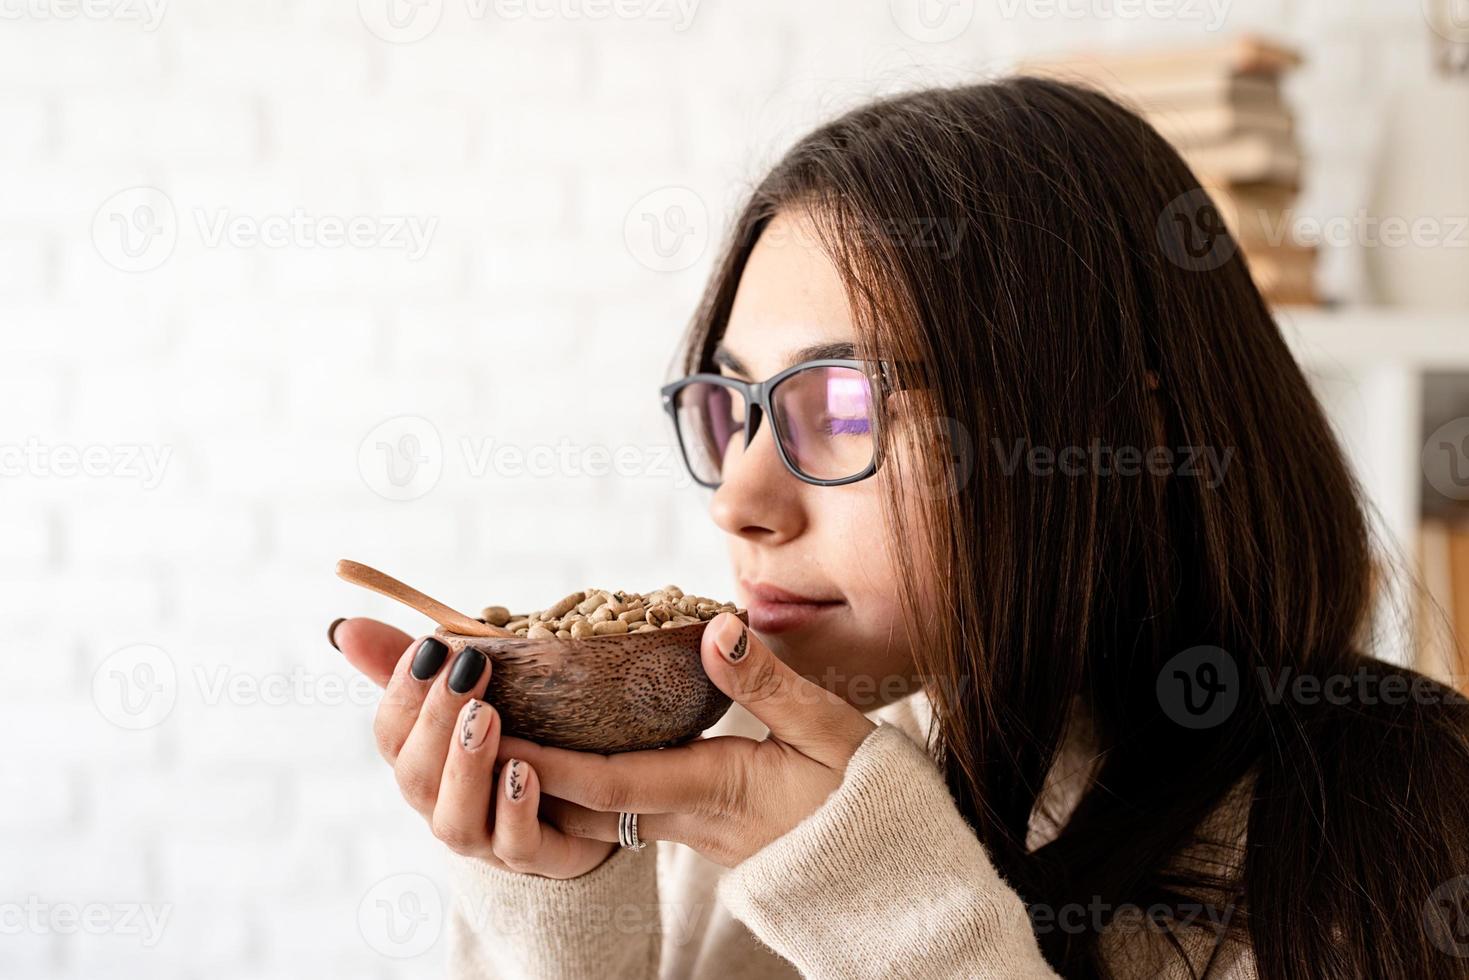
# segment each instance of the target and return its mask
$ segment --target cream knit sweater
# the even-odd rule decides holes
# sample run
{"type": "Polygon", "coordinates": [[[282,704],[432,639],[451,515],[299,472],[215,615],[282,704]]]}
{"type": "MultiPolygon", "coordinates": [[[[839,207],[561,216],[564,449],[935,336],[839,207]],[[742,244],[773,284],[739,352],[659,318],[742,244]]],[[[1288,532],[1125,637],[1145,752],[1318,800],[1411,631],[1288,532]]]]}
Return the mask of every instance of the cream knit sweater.
{"type": "MultiPolygon", "coordinates": [[[[932,715],[922,692],[868,714],[878,725],[852,756],[840,786],[804,822],[731,869],[724,869],[681,845],[661,841],[640,851],[618,850],[597,868],[575,879],[557,880],[506,872],[478,860],[451,855],[455,892],[450,922],[452,978],[767,980],[774,978],[1055,978],[1040,953],[1025,906],[998,873],[955,805],[940,772],[923,749],[932,715]]],[[[1189,976],[1160,934],[1135,922],[1102,938],[1110,964],[1128,977],[1189,976]]],[[[1046,812],[1067,814],[1089,777],[1091,758],[1083,745],[1068,745],[1048,780],[1046,812]]],[[[1256,976],[1248,949],[1230,944],[1215,958],[1213,977],[1242,980],[1256,976]]],[[[710,733],[764,737],[766,728],[737,704],[710,733]]],[[[1242,846],[1241,814],[1236,805],[1221,817],[1224,837],[1242,846]]],[[[1030,830],[1033,845],[1053,836],[1060,822],[1037,819],[1030,830]]],[[[1189,947],[1196,969],[1202,972],[1209,950],[1189,947]]]]}

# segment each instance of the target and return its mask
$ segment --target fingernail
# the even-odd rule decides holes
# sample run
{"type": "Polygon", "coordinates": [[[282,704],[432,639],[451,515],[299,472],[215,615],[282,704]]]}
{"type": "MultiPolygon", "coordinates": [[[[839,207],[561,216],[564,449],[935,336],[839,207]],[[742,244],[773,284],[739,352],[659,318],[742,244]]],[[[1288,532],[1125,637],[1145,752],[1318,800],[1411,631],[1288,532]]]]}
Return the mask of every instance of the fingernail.
{"type": "Polygon", "coordinates": [[[727,619],[719,628],[715,641],[723,656],[731,663],[737,663],[745,657],[748,651],[748,632],[743,622],[733,615],[726,613],[727,619]]]}
{"type": "Polygon", "coordinates": [[[328,639],[330,644],[336,649],[340,651],[340,647],[337,644],[334,638],[334,634],[339,625],[345,621],[345,617],[341,617],[333,621],[328,628],[328,639]]]}
{"type": "Polygon", "coordinates": [[[524,795],[526,788],[526,784],[524,776],[524,765],[519,759],[512,759],[506,765],[506,789],[508,798],[512,801],[519,801],[524,795]]]}
{"type": "Polygon", "coordinates": [[[456,694],[464,694],[473,689],[482,676],[486,661],[485,654],[473,648],[465,648],[459,655],[450,669],[448,680],[449,690],[456,694]]]}
{"type": "Polygon", "coordinates": [[[443,665],[449,652],[447,646],[437,638],[429,637],[421,643],[415,656],[411,668],[412,676],[419,680],[427,680],[436,675],[443,665]]]}
{"type": "Polygon", "coordinates": [[[475,752],[484,742],[493,721],[493,712],[487,703],[472,698],[461,710],[459,724],[460,743],[463,749],[469,752],[475,752]]]}

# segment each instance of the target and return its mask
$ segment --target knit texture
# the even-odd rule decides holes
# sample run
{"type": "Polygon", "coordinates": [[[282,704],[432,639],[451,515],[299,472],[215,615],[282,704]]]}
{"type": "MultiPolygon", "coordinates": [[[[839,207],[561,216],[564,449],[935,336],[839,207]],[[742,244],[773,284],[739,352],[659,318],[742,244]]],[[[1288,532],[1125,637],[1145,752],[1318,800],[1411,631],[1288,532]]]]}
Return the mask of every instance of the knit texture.
{"type": "Polygon", "coordinates": [[[474,858],[450,855],[455,898],[450,917],[451,976],[567,980],[657,977],[662,935],[656,875],[656,852],[651,846],[641,851],[618,849],[599,867],[577,878],[560,880],[509,872],[474,858]]]}
{"type": "MultiPolygon", "coordinates": [[[[472,859],[454,858],[457,896],[450,913],[452,978],[660,978],[664,980],[784,980],[798,978],[1048,978],[1056,976],[1041,956],[1025,906],[1002,878],[958,810],[940,772],[923,748],[931,717],[921,693],[869,714],[877,724],[849,761],[840,786],[796,827],[732,868],[724,869],[684,846],[663,841],[640,852],[618,851],[593,872],[565,881],[509,873],[472,859]]],[[[1186,977],[1191,975],[1164,938],[1144,931],[1102,937],[1110,965],[1120,977],[1186,977]]],[[[1074,801],[1093,753],[1073,751],[1058,766],[1057,800],[1074,801]]],[[[1229,946],[1209,976],[1227,980],[1251,980],[1255,974],[1248,948],[1229,946]]],[[[763,738],[766,729],[737,705],[711,733],[763,738]]],[[[1033,829],[1041,840],[1054,828],[1038,824],[1033,829]]],[[[1065,803],[1054,810],[1064,823],[1065,803]]]]}
{"type": "Polygon", "coordinates": [[[894,977],[958,977],[1051,978],[1056,976],[1041,956],[1020,898],[1004,884],[977,838],[963,821],[936,766],[897,728],[885,721],[866,738],[850,761],[841,786],[799,826],[733,868],[717,885],[718,899],[768,945],[811,978],[894,977]]]}

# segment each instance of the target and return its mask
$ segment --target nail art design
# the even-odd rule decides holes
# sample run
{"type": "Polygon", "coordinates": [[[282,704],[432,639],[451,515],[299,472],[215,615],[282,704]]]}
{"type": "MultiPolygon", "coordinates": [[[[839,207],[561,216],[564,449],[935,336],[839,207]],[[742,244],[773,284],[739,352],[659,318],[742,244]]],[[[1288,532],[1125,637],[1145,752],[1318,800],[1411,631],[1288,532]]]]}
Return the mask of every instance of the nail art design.
{"type": "Polygon", "coordinates": [[[745,656],[748,651],[748,630],[741,626],[740,634],[738,639],[733,647],[726,656],[730,662],[738,662],[745,656]]]}
{"type": "Polygon", "coordinates": [[[459,729],[459,735],[462,748],[470,752],[477,750],[483,743],[490,727],[491,715],[485,703],[478,700],[470,700],[462,711],[459,729]]]}
{"type": "Polygon", "coordinates": [[[345,621],[345,617],[335,619],[329,626],[328,631],[328,639],[330,644],[336,649],[340,651],[340,648],[334,638],[335,630],[345,621]]]}
{"type": "Polygon", "coordinates": [[[526,788],[523,776],[523,763],[519,760],[511,760],[507,767],[507,786],[509,799],[516,802],[523,796],[526,788]]]}

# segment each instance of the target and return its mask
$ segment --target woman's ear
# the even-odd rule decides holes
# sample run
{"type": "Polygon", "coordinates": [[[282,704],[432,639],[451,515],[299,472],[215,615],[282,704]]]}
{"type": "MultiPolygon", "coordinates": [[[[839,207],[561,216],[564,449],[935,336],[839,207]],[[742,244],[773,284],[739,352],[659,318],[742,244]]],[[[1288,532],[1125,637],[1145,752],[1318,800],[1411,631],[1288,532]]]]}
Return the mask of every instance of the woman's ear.
{"type": "Polygon", "coordinates": [[[1145,371],[1145,382],[1149,392],[1157,391],[1160,385],[1159,377],[1155,371],[1149,369],[1145,371]]]}

